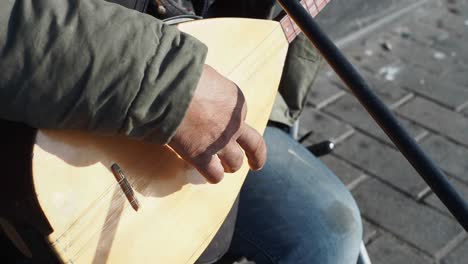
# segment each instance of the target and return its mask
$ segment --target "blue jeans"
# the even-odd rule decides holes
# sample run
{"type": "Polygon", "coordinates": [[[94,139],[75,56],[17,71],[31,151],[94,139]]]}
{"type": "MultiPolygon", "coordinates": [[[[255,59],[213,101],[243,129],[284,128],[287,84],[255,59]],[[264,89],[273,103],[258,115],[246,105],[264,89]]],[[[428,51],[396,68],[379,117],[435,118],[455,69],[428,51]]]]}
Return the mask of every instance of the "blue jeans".
{"type": "Polygon", "coordinates": [[[268,127],[264,135],[268,148],[268,157],[266,165],[260,172],[250,172],[241,190],[237,220],[233,239],[228,253],[233,255],[244,256],[258,264],[269,263],[289,263],[294,264],[305,263],[309,264],[313,263],[326,264],[356,263],[362,238],[362,228],[360,214],[356,204],[348,190],[332,172],[306,149],[281,130],[273,127],[268,127]]]}

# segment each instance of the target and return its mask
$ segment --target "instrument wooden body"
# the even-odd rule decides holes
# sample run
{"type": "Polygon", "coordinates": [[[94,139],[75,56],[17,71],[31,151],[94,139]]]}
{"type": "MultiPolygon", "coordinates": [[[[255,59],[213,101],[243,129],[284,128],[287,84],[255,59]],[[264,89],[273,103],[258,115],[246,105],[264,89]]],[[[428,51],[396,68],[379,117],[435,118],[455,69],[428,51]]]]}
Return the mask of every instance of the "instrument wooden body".
{"type": "MultiPolygon", "coordinates": [[[[61,260],[68,263],[193,263],[208,245],[230,210],[248,171],[247,161],[237,173],[225,175],[224,180],[216,185],[209,184],[192,168],[185,163],[167,147],[147,144],[118,137],[107,137],[67,131],[52,131],[40,130],[37,135],[33,161],[33,183],[39,203],[54,231],[47,238],[61,260]],[[122,168],[133,188],[141,206],[137,212],[131,206],[109,168],[115,162],[122,168]]],[[[209,48],[207,63],[236,83],[243,90],[248,106],[247,123],[262,132],[266,125],[275,97],[286,55],[288,43],[280,24],[274,21],[231,18],[221,18],[196,21],[180,24],[179,28],[204,42],[209,48]]]]}

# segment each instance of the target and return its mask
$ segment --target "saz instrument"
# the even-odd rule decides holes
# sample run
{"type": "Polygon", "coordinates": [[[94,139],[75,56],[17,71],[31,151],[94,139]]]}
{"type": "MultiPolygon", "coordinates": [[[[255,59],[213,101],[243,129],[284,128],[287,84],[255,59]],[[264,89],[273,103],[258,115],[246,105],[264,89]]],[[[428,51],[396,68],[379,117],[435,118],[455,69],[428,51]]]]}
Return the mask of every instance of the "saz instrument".
{"type": "MultiPolygon", "coordinates": [[[[208,184],[200,174],[165,146],[159,146],[118,137],[109,137],[69,131],[38,130],[32,150],[33,154],[30,163],[34,198],[51,229],[45,240],[63,263],[194,263],[210,242],[225,219],[233,204],[248,172],[247,161],[238,172],[226,175],[218,185],[208,184]]],[[[206,63],[237,84],[243,90],[249,110],[245,121],[260,132],[264,130],[276,95],[289,43],[300,33],[299,29],[287,15],[280,22],[251,19],[229,18],[206,19],[179,24],[179,29],[196,37],[210,47],[206,63]]],[[[313,17],[328,4],[329,0],[309,0],[301,2],[313,17]]],[[[31,254],[26,241],[22,240],[14,230],[6,233],[26,255],[31,254]]],[[[6,218],[1,218],[0,224],[5,230],[12,229],[6,218]]]]}

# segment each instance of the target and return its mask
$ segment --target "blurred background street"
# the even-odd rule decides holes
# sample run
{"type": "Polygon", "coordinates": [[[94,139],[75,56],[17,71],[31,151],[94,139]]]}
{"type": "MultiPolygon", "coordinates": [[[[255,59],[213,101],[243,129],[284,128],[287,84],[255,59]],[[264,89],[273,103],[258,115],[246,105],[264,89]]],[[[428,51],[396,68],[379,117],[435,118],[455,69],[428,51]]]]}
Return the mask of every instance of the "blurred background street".
{"type": "MultiPolygon", "coordinates": [[[[367,80],[377,94],[393,111],[422,147],[444,171],[459,190],[468,198],[468,0],[381,1],[387,5],[371,3],[364,4],[352,12],[340,12],[348,15],[342,19],[329,19],[332,14],[340,14],[337,6],[344,1],[336,0],[318,20],[367,80]]],[[[356,199],[361,210],[365,229],[365,242],[373,263],[444,263],[449,264],[468,263],[468,236],[441,203],[360,105],[329,68],[325,64],[317,84],[308,98],[307,107],[302,116],[300,135],[313,131],[312,136],[303,144],[310,145],[326,139],[332,139],[337,145],[333,153],[321,159],[347,184],[356,199]]],[[[379,2],[355,0],[350,2],[379,2]]]]}

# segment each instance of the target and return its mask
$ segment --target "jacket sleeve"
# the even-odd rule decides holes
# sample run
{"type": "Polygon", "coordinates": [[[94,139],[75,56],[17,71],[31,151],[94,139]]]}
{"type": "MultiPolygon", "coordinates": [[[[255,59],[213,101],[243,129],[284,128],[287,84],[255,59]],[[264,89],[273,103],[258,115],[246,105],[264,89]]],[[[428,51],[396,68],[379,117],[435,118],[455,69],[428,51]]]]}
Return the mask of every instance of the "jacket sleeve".
{"type": "Polygon", "coordinates": [[[301,33],[296,38],[290,45],[288,51],[281,79],[278,90],[280,96],[277,96],[273,111],[270,117],[270,120],[282,123],[287,125],[292,126],[299,117],[303,110],[308,96],[315,82],[323,62],[323,59],[318,50],[310,43],[305,35],[301,33]]]}
{"type": "Polygon", "coordinates": [[[25,123],[34,127],[56,129],[76,129],[109,135],[121,134],[154,143],[162,144],[168,142],[183,118],[201,73],[207,50],[206,46],[194,38],[147,15],[100,0],[5,0],[0,2],[0,118],[25,123]]]}

